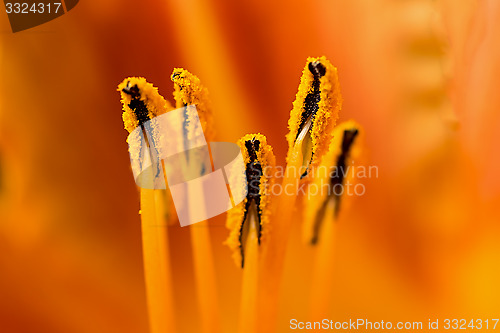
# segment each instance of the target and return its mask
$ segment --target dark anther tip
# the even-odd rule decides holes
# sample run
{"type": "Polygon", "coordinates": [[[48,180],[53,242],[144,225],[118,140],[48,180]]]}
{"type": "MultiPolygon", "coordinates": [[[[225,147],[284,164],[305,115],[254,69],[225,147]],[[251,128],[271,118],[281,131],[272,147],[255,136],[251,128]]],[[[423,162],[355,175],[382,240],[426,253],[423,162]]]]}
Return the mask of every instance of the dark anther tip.
{"type": "Polygon", "coordinates": [[[181,72],[179,71],[175,71],[177,72],[172,73],[171,78],[172,81],[177,80],[175,79],[181,78],[181,72]]]}
{"type": "Polygon", "coordinates": [[[259,151],[260,147],[260,141],[254,138],[251,140],[249,140],[245,141],[245,145],[248,151],[252,151],[254,152],[259,151]]]}
{"type": "Polygon", "coordinates": [[[342,150],[343,152],[347,152],[350,148],[357,136],[359,132],[358,129],[348,129],[344,131],[344,134],[342,142],[342,150]]]}
{"type": "Polygon", "coordinates": [[[255,160],[257,157],[256,152],[259,151],[260,147],[260,141],[253,138],[254,139],[245,141],[245,146],[248,152],[251,159],[251,160],[255,160]]]}
{"type": "Polygon", "coordinates": [[[127,94],[131,95],[132,98],[136,98],[140,96],[140,94],[139,89],[137,85],[130,86],[130,82],[128,82],[126,87],[122,89],[123,92],[127,94]]]}
{"type": "Polygon", "coordinates": [[[324,76],[326,73],[326,68],[322,63],[318,61],[313,61],[315,62],[310,62],[308,66],[310,72],[317,78],[324,76]]]}
{"type": "Polygon", "coordinates": [[[354,129],[356,128],[352,129],[348,129],[344,131],[344,135],[348,135],[355,136],[358,134],[358,129],[354,129]]]}

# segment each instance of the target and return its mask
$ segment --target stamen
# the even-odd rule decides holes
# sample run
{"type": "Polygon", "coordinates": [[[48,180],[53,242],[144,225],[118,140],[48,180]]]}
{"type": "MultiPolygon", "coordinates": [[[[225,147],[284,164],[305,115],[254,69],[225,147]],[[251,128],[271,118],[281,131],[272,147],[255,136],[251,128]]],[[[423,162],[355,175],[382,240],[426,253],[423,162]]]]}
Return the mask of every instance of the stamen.
{"type": "MultiPolygon", "coordinates": [[[[173,212],[173,204],[170,197],[166,196],[167,192],[157,190],[141,188],[140,192],[143,257],[148,306],[150,307],[149,318],[151,330],[159,332],[175,331],[175,307],[170,260],[167,225],[170,220],[167,212],[173,212]]],[[[118,87],[121,97],[123,108],[122,116],[125,128],[129,133],[141,125],[144,135],[144,123],[155,117],[173,108],[158,92],[158,89],[141,77],[131,77],[124,80],[118,87]]],[[[141,142],[135,143],[141,148],[141,142]]]]}
{"type": "Polygon", "coordinates": [[[125,129],[130,133],[137,127],[141,125],[145,122],[172,109],[172,106],[158,93],[158,89],[141,77],[128,77],[117,87],[121,94],[121,100],[123,107],[123,112],[122,116],[124,123],[125,129]]]}
{"type": "Polygon", "coordinates": [[[290,133],[286,136],[289,143],[289,155],[295,145],[300,145],[302,148],[303,164],[302,162],[303,171],[301,178],[307,176],[312,168],[316,167],[319,163],[322,157],[326,152],[332,138],[332,131],[341,108],[342,100],[338,80],[337,69],[324,57],[318,58],[308,58],[306,65],[304,69],[296,98],[293,104],[293,108],[290,114],[289,125],[290,133]]]}
{"type": "MultiPolygon", "coordinates": [[[[171,79],[174,84],[174,93],[173,93],[176,104],[176,108],[193,105],[195,105],[205,136],[208,142],[214,138],[213,117],[208,91],[201,83],[199,78],[183,68],[175,68],[172,73],[171,79]]],[[[193,127],[197,122],[192,121],[187,117],[185,125],[186,134],[188,138],[199,129],[193,127]]]]}
{"type": "MultiPolygon", "coordinates": [[[[158,93],[158,89],[141,77],[128,77],[117,87],[121,94],[121,100],[123,107],[123,112],[122,116],[126,130],[130,133],[136,128],[155,117],[173,109],[173,107],[158,93]]],[[[175,211],[172,199],[167,190],[156,190],[154,195],[158,212],[156,213],[166,222],[171,224],[175,223],[175,211]]],[[[137,140],[137,137],[128,137],[127,142],[138,147],[138,155],[142,154],[142,148],[140,142],[133,143],[129,140],[137,140]]],[[[146,136],[143,131],[143,135],[148,145],[150,144],[146,136]]],[[[160,169],[158,168],[155,176],[159,175],[160,169]]],[[[158,135],[156,128],[152,134],[158,135]]]]}
{"type": "Polygon", "coordinates": [[[306,239],[314,246],[319,240],[320,232],[323,225],[328,216],[328,211],[333,211],[333,220],[337,220],[341,205],[341,194],[346,192],[343,188],[340,192],[339,187],[345,186],[346,178],[350,177],[349,168],[353,160],[353,152],[357,144],[358,138],[360,131],[360,125],[352,121],[348,121],[340,124],[334,129],[334,138],[331,143],[330,150],[325,156],[321,164],[323,166],[329,170],[327,174],[317,176],[314,181],[318,188],[329,189],[325,195],[316,196],[308,201],[306,207],[306,221],[304,225],[306,239]]]}
{"type": "Polygon", "coordinates": [[[324,76],[326,72],[325,66],[318,61],[310,62],[309,61],[308,68],[313,77],[313,80],[311,84],[311,89],[308,93],[304,101],[304,105],[303,106],[304,110],[301,116],[302,120],[299,129],[304,129],[304,123],[311,123],[315,116],[319,108],[319,103],[321,99],[320,90],[320,78],[324,76]]]}
{"type": "MultiPolygon", "coordinates": [[[[213,120],[207,88],[202,85],[199,78],[182,68],[175,68],[172,73],[171,78],[174,85],[174,97],[176,109],[184,107],[182,132],[184,137],[183,143],[185,160],[181,171],[190,174],[204,175],[209,167],[213,170],[213,162],[210,156],[210,145],[207,146],[207,150],[189,149],[189,143],[201,136],[208,142],[214,140],[213,120]],[[211,166],[204,163],[192,163],[193,160],[206,162],[210,160],[211,166]]],[[[193,247],[193,256],[200,309],[201,315],[201,327],[203,332],[215,332],[220,331],[220,319],[216,289],[216,278],[214,268],[210,233],[208,221],[204,221],[190,227],[191,242],[193,247]]]]}
{"type": "Polygon", "coordinates": [[[258,134],[251,134],[245,136],[239,140],[238,144],[242,150],[242,154],[246,165],[247,196],[240,204],[228,212],[227,222],[226,225],[231,230],[230,235],[226,243],[233,251],[233,256],[237,264],[243,268],[245,260],[245,251],[246,241],[249,237],[248,232],[255,229],[258,244],[260,244],[268,222],[270,213],[270,188],[273,182],[273,172],[275,165],[275,158],[271,148],[267,143],[265,136],[258,134]],[[254,228],[250,227],[252,223],[256,224],[254,228]]]}

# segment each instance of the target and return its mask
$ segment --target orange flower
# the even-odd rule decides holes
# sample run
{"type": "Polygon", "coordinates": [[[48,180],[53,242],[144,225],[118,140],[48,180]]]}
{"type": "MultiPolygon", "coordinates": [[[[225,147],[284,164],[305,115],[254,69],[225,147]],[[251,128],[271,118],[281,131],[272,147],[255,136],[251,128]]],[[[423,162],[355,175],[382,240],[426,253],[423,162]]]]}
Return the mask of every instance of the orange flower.
{"type": "MultiPolygon", "coordinates": [[[[351,201],[349,209],[339,213],[329,319],[368,318],[372,320],[423,320],[448,317],[485,318],[496,315],[500,296],[496,266],[500,255],[499,228],[500,178],[496,173],[500,163],[497,151],[500,98],[496,92],[500,57],[498,7],[495,0],[471,1],[341,1],[240,2],[197,0],[158,2],[108,1],[98,3],[83,1],[68,14],[31,30],[11,34],[6,15],[1,21],[0,146],[0,327],[7,332],[146,332],[148,328],[142,261],[138,195],[131,173],[115,84],[127,76],[143,76],[155,84],[166,99],[172,102],[170,72],[180,66],[198,75],[211,94],[216,140],[236,142],[245,133],[264,133],[276,156],[277,165],[283,167],[288,146],[285,139],[288,119],[305,57],[324,54],[337,67],[344,102],[340,120],[355,119],[365,128],[367,164],[378,167],[378,177],[362,180],[367,192],[351,201]]],[[[307,320],[313,249],[301,241],[301,225],[292,224],[280,292],[276,332],[287,332],[290,319],[307,320]]],[[[196,332],[200,313],[192,308],[197,299],[189,228],[173,227],[169,231],[176,313],[180,332],[196,332]]],[[[237,326],[242,270],[235,266],[229,249],[222,244],[228,235],[222,215],[209,221],[223,332],[234,332],[237,326]]]]}

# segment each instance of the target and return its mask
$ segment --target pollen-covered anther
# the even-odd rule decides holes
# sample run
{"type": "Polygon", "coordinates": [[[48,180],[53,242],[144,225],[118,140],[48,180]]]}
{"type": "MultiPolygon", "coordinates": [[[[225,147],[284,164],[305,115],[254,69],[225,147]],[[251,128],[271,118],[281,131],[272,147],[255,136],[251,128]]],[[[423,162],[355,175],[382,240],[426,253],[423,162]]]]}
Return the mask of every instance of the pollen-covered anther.
{"type": "Polygon", "coordinates": [[[346,191],[344,189],[346,182],[352,180],[354,160],[358,158],[360,148],[360,141],[359,136],[362,131],[360,125],[353,121],[348,121],[338,125],[334,130],[334,136],[328,152],[324,157],[320,165],[320,171],[329,170],[326,172],[318,172],[313,181],[315,186],[328,190],[321,191],[321,195],[310,197],[305,206],[304,236],[306,241],[314,245],[318,242],[321,233],[321,229],[326,220],[336,220],[340,210],[343,195],[346,191]]]}
{"type": "Polygon", "coordinates": [[[230,235],[226,242],[233,252],[233,256],[237,264],[244,268],[245,254],[245,248],[248,241],[257,241],[260,245],[261,239],[265,236],[269,224],[271,195],[271,187],[274,181],[273,176],[275,165],[275,157],[271,147],[267,143],[266,137],[261,134],[250,134],[245,136],[238,141],[244,159],[245,167],[245,173],[247,185],[247,194],[244,200],[234,208],[228,212],[226,225],[230,230],[230,235]],[[249,235],[254,231],[257,235],[249,235]]]}
{"type": "Polygon", "coordinates": [[[122,81],[119,85],[117,90],[120,92],[123,111],[122,116],[125,128],[130,133],[137,127],[141,125],[145,122],[172,109],[172,106],[158,93],[158,89],[151,84],[147,82],[145,78],[141,77],[129,77],[122,81]]]}
{"type": "Polygon", "coordinates": [[[302,168],[302,178],[308,175],[311,169],[317,166],[326,152],[331,141],[333,128],[338,117],[338,113],[341,108],[342,100],[338,79],[337,70],[324,56],[319,58],[308,58],[306,65],[303,71],[299,87],[290,116],[288,125],[289,131],[287,138],[289,145],[289,153],[295,147],[301,147],[303,159],[302,168]]]}
{"type": "MultiPolygon", "coordinates": [[[[197,113],[205,136],[208,141],[213,140],[214,136],[213,119],[211,104],[209,98],[208,90],[202,85],[200,80],[197,76],[182,68],[175,68],[171,75],[171,79],[174,84],[174,93],[173,93],[176,104],[176,108],[196,106],[197,113]]],[[[185,126],[188,137],[200,129],[193,128],[193,124],[197,124],[198,122],[187,120],[185,126]]]]}

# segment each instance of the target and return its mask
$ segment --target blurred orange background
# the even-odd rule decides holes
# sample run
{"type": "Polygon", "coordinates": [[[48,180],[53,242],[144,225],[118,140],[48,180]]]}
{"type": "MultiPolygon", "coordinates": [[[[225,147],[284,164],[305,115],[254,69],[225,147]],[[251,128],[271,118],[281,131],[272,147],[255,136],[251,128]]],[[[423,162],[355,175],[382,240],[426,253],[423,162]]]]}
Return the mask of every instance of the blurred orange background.
{"type": "MultiPolygon", "coordinates": [[[[367,162],[378,167],[380,177],[366,181],[366,195],[356,198],[339,222],[331,319],[368,318],[372,320],[419,320],[453,318],[499,318],[500,298],[500,186],[498,145],[500,141],[500,95],[497,91],[500,78],[500,4],[495,0],[397,0],[250,1],[183,0],[155,1],[82,0],[71,12],[46,24],[15,34],[11,32],[6,13],[0,15],[0,332],[147,332],[147,317],[142,263],[138,192],[131,173],[117,85],[127,76],[145,76],[166,98],[172,100],[171,70],[181,66],[198,75],[210,92],[213,103],[218,140],[234,142],[246,133],[260,132],[266,135],[280,165],[284,165],[288,119],[306,57],[326,55],[338,69],[344,102],[340,120],[355,119],[365,127],[367,162]]],[[[303,249],[297,227],[292,233],[285,274],[278,332],[286,332],[290,318],[305,319],[309,274],[308,249],[303,249]]],[[[238,314],[241,272],[232,261],[230,252],[222,243],[228,234],[222,215],[211,222],[224,332],[234,332],[238,314]]],[[[189,228],[172,227],[171,242],[181,332],[196,332],[197,326],[189,228]]]]}

